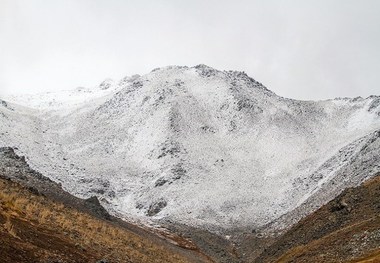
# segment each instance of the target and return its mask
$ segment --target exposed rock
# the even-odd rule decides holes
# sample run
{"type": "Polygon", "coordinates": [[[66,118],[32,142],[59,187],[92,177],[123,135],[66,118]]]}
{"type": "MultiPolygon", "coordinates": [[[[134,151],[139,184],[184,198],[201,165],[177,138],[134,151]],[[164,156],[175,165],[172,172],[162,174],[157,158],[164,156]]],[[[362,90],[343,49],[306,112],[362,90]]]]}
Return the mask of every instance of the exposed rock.
{"type": "Polygon", "coordinates": [[[112,79],[107,79],[103,81],[99,86],[100,89],[102,90],[106,90],[110,88],[113,84],[114,83],[112,79]]]}
{"type": "Polygon", "coordinates": [[[166,207],[167,206],[167,202],[164,200],[160,200],[156,202],[155,202],[150,205],[148,210],[147,211],[147,215],[149,216],[153,216],[157,214],[162,211],[162,209],[166,207]]]}
{"type": "Polygon", "coordinates": [[[163,186],[164,184],[168,182],[165,178],[162,177],[158,179],[157,180],[155,183],[155,187],[163,186]]]}

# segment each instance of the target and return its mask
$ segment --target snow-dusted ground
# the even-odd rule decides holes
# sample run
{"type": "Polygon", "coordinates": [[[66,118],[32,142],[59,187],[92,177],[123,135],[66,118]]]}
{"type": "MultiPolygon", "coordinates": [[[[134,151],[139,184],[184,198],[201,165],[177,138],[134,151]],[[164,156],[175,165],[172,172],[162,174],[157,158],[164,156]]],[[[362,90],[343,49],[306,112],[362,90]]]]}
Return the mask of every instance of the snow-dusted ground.
{"type": "MultiPolygon", "coordinates": [[[[331,181],[348,165],[357,160],[358,153],[375,141],[368,139],[368,135],[380,129],[380,97],[329,100],[325,101],[300,101],[279,97],[242,72],[219,71],[203,65],[190,68],[173,66],[155,70],[146,75],[126,78],[117,83],[108,80],[95,88],[44,94],[7,97],[0,109],[0,146],[18,147],[18,152],[27,156],[32,167],[62,184],[70,192],[82,197],[97,195],[108,209],[122,215],[139,219],[165,219],[198,226],[227,228],[242,226],[261,226],[296,208],[312,196],[332,193],[332,189],[323,188],[331,181]]],[[[369,158],[365,165],[371,168],[363,175],[348,175],[344,183],[339,184],[340,190],[380,171],[380,167],[369,158]]],[[[367,156],[379,156],[379,147],[372,147],[367,156]]]]}

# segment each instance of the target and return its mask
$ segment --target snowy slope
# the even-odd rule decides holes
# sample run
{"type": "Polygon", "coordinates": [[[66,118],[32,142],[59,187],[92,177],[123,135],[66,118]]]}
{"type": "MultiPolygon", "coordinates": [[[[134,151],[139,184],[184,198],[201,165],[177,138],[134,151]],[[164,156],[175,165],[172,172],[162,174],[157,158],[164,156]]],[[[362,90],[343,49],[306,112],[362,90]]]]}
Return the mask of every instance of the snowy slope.
{"type": "MultiPolygon", "coordinates": [[[[45,94],[5,98],[8,107],[0,107],[0,146],[15,146],[21,154],[25,154],[33,167],[57,181],[72,193],[82,197],[97,194],[109,210],[119,214],[146,220],[162,219],[199,226],[228,228],[240,226],[261,226],[295,209],[315,195],[321,195],[332,198],[338,191],[364,180],[364,176],[348,178],[333,191],[325,188],[342,170],[353,162],[367,141],[363,138],[380,129],[380,97],[329,100],[325,101],[299,101],[280,97],[242,72],[228,71],[219,71],[203,65],[190,68],[173,66],[157,69],[148,74],[124,79],[117,83],[109,81],[96,88],[71,91],[55,94],[45,94]]],[[[370,158],[366,164],[373,175],[380,170],[379,166],[370,158]]],[[[373,146],[369,156],[379,156],[379,148],[373,146]]],[[[320,205],[326,200],[322,198],[314,206],[320,205]]]]}
{"type": "Polygon", "coordinates": [[[9,95],[3,99],[9,101],[35,109],[40,110],[48,111],[49,110],[55,111],[59,110],[62,112],[77,108],[85,104],[89,103],[95,99],[104,97],[113,92],[119,88],[119,86],[115,84],[113,80],[109,79],[105,79],[98,87],[90,88],[79,87],[73,90],[66,90],[58,92],[51,92],[35,94],[9,95]]]}

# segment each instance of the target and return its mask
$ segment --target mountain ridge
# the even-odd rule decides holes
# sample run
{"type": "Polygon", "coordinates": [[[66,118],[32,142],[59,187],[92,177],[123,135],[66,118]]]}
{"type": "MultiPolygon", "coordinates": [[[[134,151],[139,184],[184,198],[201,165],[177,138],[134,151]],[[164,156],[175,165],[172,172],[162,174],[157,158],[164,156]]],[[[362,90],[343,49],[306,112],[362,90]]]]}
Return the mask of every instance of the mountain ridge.
{"type": "MultiPolygon", "coordinates": [[[[262,227],[294,209],[294,204],[302,203],[301,195],[308,199],[309,185],[300,190],[298,180],[305,181],[331,158],[344,159],[338,152],[351,143],[355,142],[380,128],[379,111],[380,97],[326,100],[322,101],[299,101],[278,96],[244,73],[232,71],[219,71],[203,65],[192,67],[167,67],[115,83],[106,82],[107,89],[99,88],[99,92],[77,103],[74,94],[74,104],[69,104],[65,113],[61,107],[40,108],[36,113],[30,113],[25,109],[23,115],[0,108],[5,120],[0,128],[3,135],[0,139],[0,146],[17,146],[21,153],[32,157],[31,164],[62,184],[70,192],[82,197],[95,193],[111,213],[135,217],[148,222],[166,220],[209,228],[226,229],[238,226],[262,227]],[[47,161],[38,157],[41,145],[47,153],[47,161]],[[20,120],[15,129],[11,128],[12,118],[20,120]],[[30,143],[21,133],[25,133],[37,143],[30,143]]],[[[331,181],[342,167],[328,166],[315,181],[324,180],[331,181]]],[[[367,177],[348,181],[342,187],[359,183],[367,177]]],[[[380,168],[370,162],[374,173],[380,168]]],[[[378,156],[376,146],[370,154],[378,156]]],[[[360,141],[351,147],[360,149],[360,141]]],[[[14,109],[19,106],[9,103],[14,109]]]]}

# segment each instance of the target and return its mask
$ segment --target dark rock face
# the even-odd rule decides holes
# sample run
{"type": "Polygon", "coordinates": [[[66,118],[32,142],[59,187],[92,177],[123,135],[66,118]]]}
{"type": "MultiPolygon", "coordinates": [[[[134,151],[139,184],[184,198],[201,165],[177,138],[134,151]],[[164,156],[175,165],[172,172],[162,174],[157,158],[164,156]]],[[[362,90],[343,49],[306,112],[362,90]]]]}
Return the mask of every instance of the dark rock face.
{"type": "Polygon", "coordinates": [[[160,200],[156,202],[155,202],[150,205],[148,210],[147,213],[148,216],[153,216],[157,214],[162,211],[162,209],[166,207],[167,206],[167,202],[164,200],[160,200]]]}
{"type": "Polygon", "coordinates": [[[6,101],[0,99],[0,105],[12,111],[13,111],[13,108],[10,107],[6,101]]]}
{"type": "Polygon", "coordinates": [[[0,104],[5,107],[7,107],[7,103],[5,101],[1,100],[0,99],[0,104]]]}
{"type": "Polygon", "coordinates": [[[86,200],[81,199],[73,196],[62,189],[61,185],[44,176],[40,173],[30,168],[26,161],[24,156],[19,156],[15,153],[13,148],[7,147],[0,147],[0,178],[2,178],[17,182],[31,190],[34,194],[46,196],[56,201],[63,203],[67,205],[89,213],[97,217],[104,219],[109,220],[110,216],[106,210],[101,205],[98,199],[94,196],[86,200]]]}
{"type": "Polygon", "coordinates": [[[168,182],[165,178],[162,177],[158,179],[157,180],[155,183],[155,187],[163,186],[164,184],[168,182]]]}
{"type": "Polygon", "coordinates": [[[87,203],[89,209],[90,209],[95,213],[102,216],[102,217],[106,219],[110,219],[110,215],[108,213],[100,203],[97,197],[95,196],[93,196],[85,200],[86,204],[87,203]]]}

